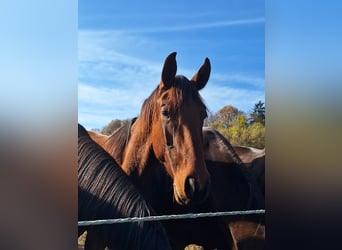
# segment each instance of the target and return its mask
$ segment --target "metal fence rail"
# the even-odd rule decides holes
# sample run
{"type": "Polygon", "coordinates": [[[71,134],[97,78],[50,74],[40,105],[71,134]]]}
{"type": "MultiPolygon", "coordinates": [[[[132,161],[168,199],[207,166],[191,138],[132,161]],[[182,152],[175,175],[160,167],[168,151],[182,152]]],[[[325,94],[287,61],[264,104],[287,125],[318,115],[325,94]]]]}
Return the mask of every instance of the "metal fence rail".
{"type": "Polygon", "coordinates": [[[110,219],[97,220],[89,221],[78,221],[78,226],[89,226],[109,224],[120,223],[138,222],[145,221],[156,221],[167,220],[197,218],[212,217],[227,216],[240,215],[261,214],[265,214],[265,209],[261,209],[257,210],[235,211],[219,212],[197,213],[180,214],[170,215],[151,216],[145,217],[138,217],[110,219]]]}

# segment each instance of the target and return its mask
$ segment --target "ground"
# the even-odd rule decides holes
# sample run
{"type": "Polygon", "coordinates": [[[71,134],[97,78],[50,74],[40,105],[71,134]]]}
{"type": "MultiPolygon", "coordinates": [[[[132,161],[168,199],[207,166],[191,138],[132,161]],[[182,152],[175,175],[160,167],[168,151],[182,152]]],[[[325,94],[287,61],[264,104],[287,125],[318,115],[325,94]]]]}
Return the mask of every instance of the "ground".
{"type": "MultiPolygon", "coordinates": [[[[82,250],[84,249],[84,245],[87,232],[84,232],[78,239],[78,250],[82,250]]],[[[204,248],[200,246],[193,244],[189,245],[183,250],[203,250],[204,248]]]]}

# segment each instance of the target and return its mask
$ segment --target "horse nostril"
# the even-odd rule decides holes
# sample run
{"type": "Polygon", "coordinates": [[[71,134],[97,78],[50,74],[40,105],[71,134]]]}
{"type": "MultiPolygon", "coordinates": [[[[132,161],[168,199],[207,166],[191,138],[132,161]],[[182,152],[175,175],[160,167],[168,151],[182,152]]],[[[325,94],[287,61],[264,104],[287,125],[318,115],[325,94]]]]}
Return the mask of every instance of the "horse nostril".
{"type": "Polygon", "coordinates": [[[191,199],[193,196],[196,190],[196,182],[195,178],[191,177],[189,177],[186,179],[185,186],[185,192],[188,198],[191,199]]]}

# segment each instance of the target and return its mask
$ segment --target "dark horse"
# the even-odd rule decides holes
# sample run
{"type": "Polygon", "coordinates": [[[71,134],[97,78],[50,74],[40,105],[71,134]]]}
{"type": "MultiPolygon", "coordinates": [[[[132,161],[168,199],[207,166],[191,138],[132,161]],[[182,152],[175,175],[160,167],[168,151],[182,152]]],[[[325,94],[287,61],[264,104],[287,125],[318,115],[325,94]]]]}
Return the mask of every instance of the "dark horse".
{"type": "Polygon", "coordinates": [[[235,151],[239,156],[251,173],[255,178],[259,186],[259,187],[265,197],[265,148],[263,149],[259,149],[251,147],[233,146],[235,147],[233,147],[235,151]]]}
{"type": "Polygon", "coordinates": [[[203,132],[205,147],[204,153],[206,160],[210,159],[212,161],[226,163],[236,163],[240,165],[242,169],[244,169],[253,177],[257,184],[264,197],[265,195],[265,149],[259,149],[251,147],[239,146],[232,146],[224,136],[214,129],[209,127],[204,127],[203,132]]]}
{"type": "MultiPolygon", "coordinates": [[[[234,210],[257,209],[265,208],[264,191],[265,165],[259,159],[264,159],[265,151],[251,148],[239,147],[233,147],[225,137],[216,130],[208,127],[203,128],[204,146],[204,151],[208,169],[213,178],[212,193],[212,207],[221,210],[234,210]],[[222,194],[221,190],[226,190],[222,194]],[[247,158],[251,160],[246,161],[247,158]]],[[[223,219],[225,223],[229,228],[233,239],[233,249],[265,249],[265,237],[264,214],[257,216],[229,217],[223,219]]]]}
{"type": "MultiPolygon", "coordinates": [[[[118,165],[113,158],[91,139],[85,129],[80,125],[78,125],[78,220],[84,220],[107,219],[123,217],[137,217],[148,216],[154,214],[152,209],[143,198],[130,181],[127,176],[118,165]]],[[[164,230],[160,222],[135,222],[130,223],[82,227],[79,230],[79,236],[87,229],[87,235],[85,249],[103,249],[107,246],[110,249],[171,249],[164,230]]]]}
{"type": "Polygon", "coordinates": [[[206,85],[210,74],[210,63],[207,57],[204,63],[190,81],[184,76],[177,75],[176,53],[174,52],[166,58],[162,71],[160,83],[143,104],[140,114],[130,129],[130,137],[123,143],[121,148],[116,134],[106,137],[102,137],[94,133],[89,132],[91,137],[119,162],[122,168],[146,199],[158,213],[165,213],[165,209],[175,200],[179,204],[199,203],[205,200],[208,194],[210,179],[205,163],[203,152],[202,130],[203,122],[207,115],[207,110],[198,92],[206,85]],[[119,146],[120,153],[115,152],[119,146]]]}

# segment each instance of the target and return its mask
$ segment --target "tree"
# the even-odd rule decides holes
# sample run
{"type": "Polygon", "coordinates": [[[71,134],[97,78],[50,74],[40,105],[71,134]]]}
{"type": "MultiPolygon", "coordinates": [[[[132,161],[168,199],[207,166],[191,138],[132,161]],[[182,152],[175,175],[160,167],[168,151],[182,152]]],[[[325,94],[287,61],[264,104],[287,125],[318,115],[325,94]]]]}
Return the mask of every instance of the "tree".
{"type": "Polygon", "coordinates": [[[211,126],[216,129],[223,128],[228,128],[233,120],[236,119],[237,116],[243,114],[243,112],[238,110],[237,108],[231,105],[227,105],[218,111],[216,115],[214,117],[213,122],[209,123],[210,125],[211,126]]]}
{"type": "Polygon", "coordinates": [[[265,147],[265,125],[259,122],[255,122],[248,126],[248,135],[249,135],[246,146],[247,145],[253,147],[262,149],[263,148],[265,147]]]}
{"type": "Polygon", "coordinates": [[[106,126],[102,129],[101,133],[106,135],[110,135],[111,134],[117,129],[129,122],[129,120],[128,119],[124,120],[114,119],[116,120],[113,120],[106,126]]]}
{"type": "Polygon", "coordinates": [[[232,145],[248,146],[252,147],[261,148],[265,148],[265,110],[264,105],[261,101],[254,105],[254,112],[250,116],[254,114],[253,118],[248,119],[247,116],[236,108],[230,105],[226,106],[221,109],[214,115],[210,115],[208,118],[208,126],[209,126],[217,130],[224,136],[229,140],[232,145]]]}
{"type": "Polygon", "coordinates": [[[264,125],[265,125],[265,107],[263,102],[260,101],[254,105],[253,111],[250,116],[250,123],[258,122],[264,125]]]}

